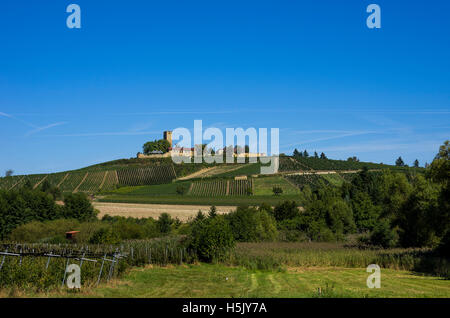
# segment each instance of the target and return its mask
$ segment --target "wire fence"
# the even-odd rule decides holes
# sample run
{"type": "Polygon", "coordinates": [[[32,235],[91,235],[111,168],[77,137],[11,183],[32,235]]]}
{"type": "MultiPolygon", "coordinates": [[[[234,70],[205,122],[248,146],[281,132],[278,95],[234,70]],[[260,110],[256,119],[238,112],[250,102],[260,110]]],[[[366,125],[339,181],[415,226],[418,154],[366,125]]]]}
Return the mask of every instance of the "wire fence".
{"type": "Polygon", "coordinates": [[[181,240],[177,238],[169,238],[167,239],[157,239],[146,241],[130,241],[117,245],[88,245],[66,244],[20,244],[16,243],[0,244],[0,287],[13,286],[31,286],[42,288],[53,286],[59,281],[62,287],[66,282],[67,267],[72,264],[77,264],[82,271],[84,285],[90,284],[96,286],[103,280],[107,281],[123,272],[127,268],[131,266],[144,266],[150,264],[161,265],[191,263],[197,259],[195,251],[187,249],[181,240]]]}

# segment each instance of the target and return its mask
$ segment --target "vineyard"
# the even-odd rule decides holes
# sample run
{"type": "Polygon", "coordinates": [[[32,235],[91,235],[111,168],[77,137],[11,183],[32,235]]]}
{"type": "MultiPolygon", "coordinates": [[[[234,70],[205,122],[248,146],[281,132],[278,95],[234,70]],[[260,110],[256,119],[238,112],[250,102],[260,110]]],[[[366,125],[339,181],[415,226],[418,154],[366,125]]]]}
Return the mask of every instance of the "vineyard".
{"type": "Polygon", "coordinates": [[[314,174],[305,174],[303,175],[290,175],[286,176],[287,180],[288,180],[299,187],[301,190],[304,186],[308,185],[312,190],[314,190],[320,187],[320,185],[325,185],[330,183],[324,178],[320,175],[314,174]]]}
{"type": "Polygon", "coordinates": [[[250,189],[252,189],[252,179],[248,180],[224,180],[202,181],[192,183],[192,186],[189,195],[196,196],[237,196],[248,195],[250,189]]]}
{"type": "Polygon", "coordinates": [[[156,184],[168,183],[177,177],[176,176],[175,171],[172,165],[160,165],[162,166],[157,166],[142,168],[132,168],[122,169],[117,171],[119,184],[124,185],[130,186],[134,186],[156,184]]]}
{"type": "Polygon", "coordinates": [[[279,171],[281,172],[296,171],[308,171],[312,170],[310,167],[305,164],[300,162],[292,157],[282,156],[281,155],[279,162],[279,171]]]}
{"type": "Polygon", "coordinates": [[[159,165],[155,166],[142,168],[136,167],[117,170],[86,170],[63,173],[31,175],[25,176],[13,176],[0,178],[0,189],[8,190],[19,189],[28,183],[33,188],[39,187],[44,181],[48,181],[51,185],[58,188],[63,192],[82,192],[92,194],[101,191],[110,191],[114,189],[119,185],[133,186],[158,184],[171,182],[176,176],[175,171],[172,165],[159,165]]]}
{"type": "Polygon", "coordinates": [[[0,288],[13,286],[18,287],[33,287],[40,290],[64,286],[67,278],[66,268],[71,264],[77,264],[82,271],[81,283],[85,286],[96,286],[102,281],[109,281],[113,276],[118,276],[130,266],[141,266],[149,264],[161,265],[190,263],[196,260],[196,252],[186,248],[178,238],[170,238],[166,239],[155,239],[144,241],[127,241],[118,246],[104,245],[50,244],[1,244],[0,249],[0,288]]]}
{"type": "MultiPolygon", "coordinates": [[[[293,171],[289,165],[287,169],[287,167],[282,165],[287,165],[287,158],[291,158],[298,162],[298,164],[304,167],[296,170],[309,170],[305,168],[318,171],[325,170],[358,170],[366,167],[369,169],[392,169],[398,171],[407,171],[411,168],[405,167],[388,165],[368,162],[350,161],[328,159],[324,159],[313,157],[303,157],[297,156],[295,157],[286,157],[284,161],[280,159],[280,169],[283,171],[293,171]]],[[[420,172],[423,168],[417,168],[420,172]]]]}

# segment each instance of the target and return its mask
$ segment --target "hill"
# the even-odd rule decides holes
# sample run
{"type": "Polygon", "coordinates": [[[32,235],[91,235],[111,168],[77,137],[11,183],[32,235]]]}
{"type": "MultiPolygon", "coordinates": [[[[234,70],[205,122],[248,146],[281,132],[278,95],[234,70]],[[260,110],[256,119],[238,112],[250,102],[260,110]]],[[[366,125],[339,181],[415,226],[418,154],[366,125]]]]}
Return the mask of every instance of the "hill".
{"type": "MultiPolygon", "coordinates": [[[[170,158],[149,158],[143,159],[131,158],[111,161],[98,164],[75,170],[49,174],[20,175],[0,178],[0,189],[17,189],[26,185],[37,188],[46,180],[52,185],[57,187],[63,192],[81,192],[92,194],[103,192],[110,192],[117,188],[124,186],[144,186],[173,183],[179,180],[200,181],[207,179],[233,179],[239,176],[256,176],[260,174],[261,163],[231,164],[208,164],[204,163],[186,164],[174,164],[170,158]]],[[[290,183],[298,186],[304,184],[315,184],[319,179],[328,184],[338,185],[346,180],[345,173],[354,173],[363,167],[367,167],[373,170],[382,170],[389,169],[406,172],[410,171],[421,172],[422,168],[399,167],[375,163],[334,160],[309,157],[302,157],[280,156],[279,175],[306,172],[314,174],[301,176],[285,176],[290,183]],[[318,176],[314,173],[323,171],[340,172],[340,174],[318,176]]],[[[216,194],[223,193],[238,193],[243,195],[247,186],[243,186],[236,192],[232,189],[226,192],[226,186],[219,186],[220,181],[217,186],[222,190],[214,190],[216,194]]],[[[203,194],[208,195],[208,186],[203,189],[201,184],[197,182],[194,186],[193,194],[203,194]]],[[[270,181],[268,178],[264,183],[265,190],[259,190],[254,194],[268,193],[271,187],[270,181]]],[[[296,192],[292,190],[287,191],[291,194],[296,192]]],[[[278,184],[286,182],[278,180],[278,184]]],[[[257,185],[263,182],[258,180],[257,185]]]]}

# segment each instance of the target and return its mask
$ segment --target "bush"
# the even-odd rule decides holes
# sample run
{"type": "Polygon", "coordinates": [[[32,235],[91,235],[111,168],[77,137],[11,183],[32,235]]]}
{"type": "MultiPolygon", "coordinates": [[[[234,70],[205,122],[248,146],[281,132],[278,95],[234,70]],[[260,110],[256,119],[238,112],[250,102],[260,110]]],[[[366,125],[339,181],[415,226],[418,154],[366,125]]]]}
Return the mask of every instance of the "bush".
{"type": "Polygon", "coordinates": [[[274,208],[273,214],[277,222],[278,221],[282,221],[288,219],[292,219],[299,215],[299,210],[295,201],[285,201],[274,208]]]}
{"type": "Polygon", "coordinates": [[[110,229],[112,228],[101,228],[93,234],[89,241],[90,244],[117,244],[121,241],[120,240],[119,236],[115,232],[110,229]]]}
{"type": "Polygon", "coordinates": [[[177,194],[182,195],[184,195],[186,193],[187,189],[186,187],[182,185],[178,185],[176,189],[177,194]]]}
{"type": "Polygon", "coordinates": [[[57,219],[59,220],[47,221],[43,222],[35,221],[22,225],[21,225],[12,231],[9,237],[11,241],[24,242],[49,242],[52,238],[57,237],[65,237],[65,233],[72,230],[78,229],[80,224],[77,220],[69,219],[57,219]]]}
{"type": "Polygon", "coordinates": [[[199,221],[194,222],[193,224],[190,247],[196,250],[199,259],[203,261],[209,262],[222,259],[227,255],[231,248],[235,247],[235,242],[232,231],[227,221],[224,216],[220,215],[213,218],[209,218],[199,221]]]}
{"type": "Polygon", "coordinates": [[[32,221],[40,221],[51,220],[59,218],[62,216],[62,208],[56,205],[54,199],[49,195],[38,190],[21,189],[21,190],[0,191],[0,238],[4,238],[8,236],[14,228],[22,224],[28,223],[32,221]]]}
{"type": "Polygon", "coordinates": [[[273,187],[272,192],[273,190],[274,195],[278,196],[279,195],[283,193],[283,189],[280,187],[273,187]]]}
{"type": "Polygon", "coordinates": [[[371,245],[380,246],[386,248],[394,247],[397,243],[398,239],[398,236],[395,230],[391,228],[389,221],[384,219],[378,221],[370,235],[369,241],[371,245]]]}
{"type": "Polygon", "coordinates": [[[263,209],[259,209],[246,207],[238,207],[236,211],[229,213],[226,217],[230,225],[231,230],[236,241],[247,242],[272,241],[278,236],[275,219],[263,209]]]}
{"type": "Polygon", "coordinates": [[[80,221],[85,221],[92,220],[96,218],[97,213],[94,209],[87,196],[83,193],[77,193],[73,194],[69,194],[65,196],[64,201],[64,214],[66,218],[72,218],[76,219],[80,221]]]}
{"type": "Polygon", "coordinates": [[[450,229],[444,236],[441,241],[437,249],[438,254],[445,257],[450,258],[450,229]]]}
{"type": "Polygon", "coordinates": [[[122,221],[117,222],[112,225],[112,231],[117,234],[120,239],[123,240],[144,239],[146,236],[145,227],[132,221],[120,220],[122,221]]]}
{"type": "Polygon", "coordinates": [[[173,227],[171,227],[174,222],[174,221],[168,213],[162,213],[158,219],[157,223],[160,233],[164,234],[168,234],[171,232],[172,228],[173,227]]]}

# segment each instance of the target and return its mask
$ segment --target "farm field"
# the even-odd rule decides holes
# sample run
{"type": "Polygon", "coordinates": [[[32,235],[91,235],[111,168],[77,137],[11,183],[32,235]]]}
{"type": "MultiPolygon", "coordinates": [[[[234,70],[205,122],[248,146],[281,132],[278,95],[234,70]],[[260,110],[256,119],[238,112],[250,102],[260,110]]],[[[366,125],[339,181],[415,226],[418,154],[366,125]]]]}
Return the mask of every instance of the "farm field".
{"type": "Polygon", "coordinates": [[[90,194],[94,194],[101,190],[106,191],[112,191],[117,185],[128,186],[135,186],[157,184],[169,183],[176,178],[175,170],[172,165],[159,165],[143,168],[135,167],[117,170],[91,169],[85,169],[63,173],[27,175],[23,176],[15,176],[0,178],[0,189],[18,189],[23,186],[28,181],[33,188],[38,187],[45,179],[53,186],[57,187],[63,192],[82,192],[90,194]]]}
{"type": "Polygon", "coordinates": [[[298,298],[325,297],[329,298],[338,297],[403,297],[407,298],[418,297],[450,297],[450,281],[435,277],[423,276],[407,271],[387,269],[382,269],[381,289],[370,289],[365,285],[368,274],[364,268],[315,267],[291,268],[283,272],[252,270],[241,267],[230,267],[219,264],[201,264],[199,265],[182,265],[162,267],[154,266],[133,269],[122,278],[107,285],[103,285],[96,289],[85,289],[78,293],[56,292],[45,294],[32,294],[26,296],[37,297],[104,297],[119,298],[123,297],[156,298],[172,297],[179,298],[270,298],[275,297],[298,298]],[[322,294],[317,293],[320,287],[322,294]]]}
{"type": "Polygon", "coordinates": [[[301,193],[300,190],[283,178],[278,176],[272,177],[261,177],[253,179],[254,184],[254,188],[253,195],[273,195],[273,187],[277,186],[282,188],[284,194],[293,195],[301,193]]]}
{"type": "MultiPolygon", "coordinates": [[[[170,214],[172,218],[177,218],[181,221],[185,222],[197,215],[198,211],[201,211],[206,214],[208,213],[210,207],[206,205],[178,205],[156,204],[139,204],[119,203],[97,202],[92,202],[95,209],[99,210],[98,218],[102,218],[104,215],[129,217],[138,218],[146,218],[151,217],[157,220],[162,213],[166,213],[170,214]]],[[[216,206],[217,210],[217,213],[221,214],[228,213],[237,208],[234,206],[216,206]]]]}
{"type": "Polygon", "coordinates": [[[186,180],[198,178],[204,178],[211,177],[223,174],[226,174],[235,170],[240,169],[243,167],[237,164],[222,164],[224,165],[220,165],[207,168],[198,171],[184,177],[179,178],[179,180],[186,180]]]}
{"type": "Polygon", "coordinates": [[[179,186],[184,187],[187,191],[192,183],[189,181],[185,181],[181,182],[171,183],[155,185],[139,186],[133,186],[135,187],[130,186],[122,187],[111,192],[112,194],[127,195],[134,196],[132,195],[141,196],[150,196],[173,195],[177,195],[176,191],[179,186]]]}
{"type": "Polygon", "coordinates": [[[209,197],[214,196],[242,196],[247,195],[247,191],[252,188],[252,180],[225,180],[215,179],[210,181],[202,181],[194,182],[190,191],[188,194],[192,196],[205,196],[209,197]]]}
{"type": "Polygon", "coordinates": [[[287,200],[299,201],[299,196],[295,195],[265,196],[262,195],[258,196],[253,195],[235,196],[211,196],[213,197],[204,196],[178,195],[161,195],[157,196],[143,195],[113,194],[109,194],[98,199],[99,202],[128,203],[158,204],[203,205],[224,205],[228,206],[249,205],[259,205],[262,203],[266,203],[271,205],[275,205],[287,200]]]}

